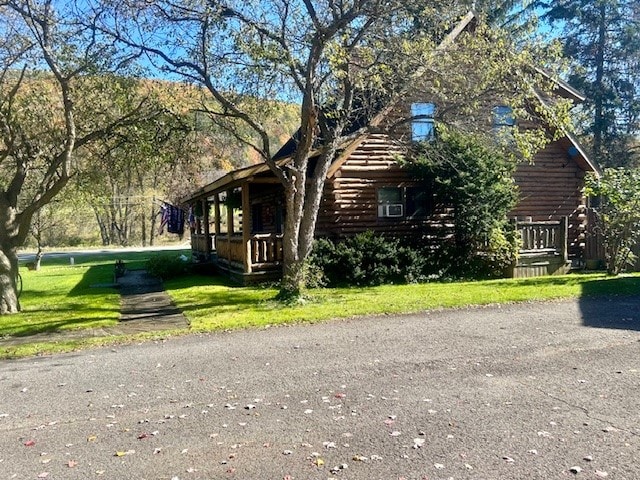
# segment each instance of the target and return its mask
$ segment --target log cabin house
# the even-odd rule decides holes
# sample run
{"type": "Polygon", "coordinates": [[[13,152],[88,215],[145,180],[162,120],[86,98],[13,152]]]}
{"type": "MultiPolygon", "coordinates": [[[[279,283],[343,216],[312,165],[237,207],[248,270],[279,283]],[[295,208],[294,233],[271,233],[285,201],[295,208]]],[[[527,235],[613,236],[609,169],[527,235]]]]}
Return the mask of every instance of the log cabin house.
{"type": "MultiPolygon", "coordinates": [[[[371,122],[380,126],[390,119],[405,118],[406,130],[391,135],[382,129],[375,133],[367,133],[344,145],[331,166],[326,179],[315,236],[338,239],[369,230],[386,235],[442,238],[442,232],[451,227],[451,216],[434,206],[432,195],[397,162],[398,155],[405,151],[406,142],[428,139],[434,132],[433,111],[437,108],[432,99],[419,99],[410,94],[387,108],[371,122]]],[[[195,261],[210,264],[242,283],[278,279],[281,273],[284,208],[283,187],[265,164],[258,164],[232,171],[183,200],[194,212],[191,233],[192,254],[195,261]]],[[[594,249],[588,245],[586,201],[582,192],[585,173],[592,172],[599,174],[600,170],[571,135],[567,134],[548,144],[531,162],[518,164],[514,179],[519,188],[520,200],[510,216],[517,225],[522,241],[519,259],[509,274],[518,277],[566,273],[570,268],[582,265],[594,249]]],[[[514,125],[509,107],[497,103],[490,108],[494,129],[514,125]]],[[[585,99],[567,84],[557,81],[557,95],[579,102],[585,99]]],[[[276,156],[279,162],[286,162],[295,147],[295,140],[291,139],[276,156]]],[[[470,13],[444,42],[450,41],[470,24],[474,17],[470,13]]]]}

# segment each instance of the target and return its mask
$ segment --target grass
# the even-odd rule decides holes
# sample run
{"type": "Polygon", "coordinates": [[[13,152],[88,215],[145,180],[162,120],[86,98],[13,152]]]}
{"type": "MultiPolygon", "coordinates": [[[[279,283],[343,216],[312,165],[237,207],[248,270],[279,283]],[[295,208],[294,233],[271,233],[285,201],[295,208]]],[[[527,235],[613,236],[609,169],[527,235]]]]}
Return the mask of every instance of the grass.
{"type": "Polygon", "coordinates": [[[20,301],[23,309],[22,314],[5,316],[0,323],[0,336],[24,336],[80,328],[95,328],[116,324],[119,313],[119,295],[114,288],[96,288],[91,285],[112,282],[113,268],[107,265],[96,266],[57,266],[45,267],[40,272],[22,271],[24,290],[20,301]]]}
{"type": "MultiPolygon", "coordinates": [[[[580,297],[584,296],[637,294],[640,290],[640,274],[612,278],[601,274],[582,274],[528,279],[384,286],[365,288],[338,288],[311,290],[309,299],[304,303],[284,305],[273,300],[278,290],[267,287],[238,287],[221,278],[194,274],[165,282],[166,289],[191,322],[191,331],[202,332],[304,322],[316,322],[330,319],[369,315],[408,313],[444,308],[459,308],[464,306],[580,297]]],[[[141,268],[150,255],[147,251],[115,255],[107,253],[75,256],[75,265],[70,265],[68,259],[45,259],[39,273],[23,270],[24,290],[22,299],[23,313],[2,317],[0,321],[0,337],[23,337],[22,345],[0,346],[0,358],[7,358],[70,351],[85,347],[135,341],[180,333],[168,332],[121,336],[77,335],[78,330],[105,328],[116,325],[119,317],[119,293],[114,289],[95,285],[111,283],[113,276],[113,266],[116,258],[124,260],[129,268],[141,268]],[[55,335],[65,332],[70,332],[76,335],[55,335]]],[[[185,252],[160,253],[158,255],[178,255],[185,252]]]]}
{"type": "Polygon", "coordinates": [[[0,337],[23,337],[24,344],[12,346],[0,346],[0,358],[19,357],[38,354],[72,351],[85,346],[99,345],[132,340],[124,337],[84,338],[76,333],[81,330],[106,328],[117,325],[120,314],[120,296],[117,289],[105,286],[113,282],[114,263],[117,258],[123,260],[129,269],[142,268],[150,255],[178,255],[186,251],[170,252],[139,252],[117,253],[103,252],[91,254],[74,255],[74,265],[70,265],[69,258],[44,257],[41,270],[36,272],[21,268],[23,283],[23,293],[20,299],[22,310],[20,314],[0,317],[0,337]],[[54,341],[47,341],[48,336],[65,333],[70,335],[57,335],[54,341]],[[33,341],[25,341],[29,337],[33,337],[33,341]]]}
{"type": "Polygon", "coordinates": [[[329,319],[369,315],[408,313],[444,308],[458,308],[467,306],[580,297],[598,295],[622,295],[640,292],[640,275],[611,278],[599,273],[514,280],[510,279],[488,281],[402,285],[392,285],[364,288],[337,288],[312,290],[310,299],[303,304],[284,305],[273,300],[278,290],[271,288],[247,287],[235,287],[221,279],[202,276],[191,276],[166,282],[165,286],[177,305],[181,307],[190,320],[192,331],[206,331],[272,325],[297,322],[314,322],[329,319]]]}

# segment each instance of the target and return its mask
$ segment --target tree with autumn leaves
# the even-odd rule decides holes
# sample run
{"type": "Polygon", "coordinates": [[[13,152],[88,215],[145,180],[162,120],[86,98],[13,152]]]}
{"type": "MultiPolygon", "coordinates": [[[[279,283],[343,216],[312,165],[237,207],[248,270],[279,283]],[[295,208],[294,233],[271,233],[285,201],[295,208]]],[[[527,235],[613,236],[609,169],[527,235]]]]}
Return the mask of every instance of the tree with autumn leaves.
{"type": "Polygon", "coordinates": [[[62,191],[74,174],[79,164],[77,152],[102,139],[159,113],[142,100],[127,110],[113,111],[110,94],[110,74],[116,71],[123,73],[132,56],[118,53],[111,42],[80,23],[77,19],[83,14],[73,2],[64,4],[50,0],[4,1],[0,2],[0,29],[2,35],[0,49],[0,314],[13,313],[21,310],[16,288],[18,277],[18,248],[23,245],[29,233],[32,220],[38,211],[62,191]]]}
{"type": "MultiPolygon", "coordinates": [[[[162,74],[183,79],[203,87],[215,101],[203,109],[215,123],[255,151],[284,186],[286,209],[283,246],[284,261],[280,298],[299,298],[304,285],[305,263],[311,250],[324,182],[330,165],[345,143],[373,129],[371,121],[380,110],[427,77],[446,78],[450,94],[460,105],[459,113],[478,120],[479,108],[488,94],[495,96],[502,84],[525,85],[511,99],[518,114],[526,115],[525,97],[531,100],[533,81],[541,80],[527,63],[536,56],[512,50],[506,35],[496,43],[483,38],[477,48],[438,48],[438,44],[455,27],[471,6],[461,2],[419,2],[360,0],[274,0],[266,2],[226,1],[171,2],[160,0],[143,4],[125,0],[110,8],[97,4],[95,17],[103,19],[98,27],[101,33],[111,35],[123,49],[144,53],[162,74]],[[287,163],[278,162],[264,121],[271,113],[263,101],[277,99],[298,104],[299,125],[294,152],[287,163]],[[483,85],[471,85],[468,67],[485,72],[483,85]]],[[[519,138],[527,156],[545,143],[544,134],[523,131],[519,138]]],[[[429,91],[437,94],[440,87],[431,81],[429,91]]],[[[566,116],[556,115],[551,119],[565,122],[566,116]]]]}
{"type": "MultiPolygon", "coordinates": [[[[463,48],[437,49],[437,45],[467,11],[464,2],[404,2],[368,0],[274,0],[267,2],[165,2],[81,2],[63,5],[50,1],[25,0],[0,3],[12,42],[5,42],[5,84],[2,90],[5,117],[32,139],[59,138],[52,148],[32,149],[33,141],[5,135],[4,168],[14,167],[14,180],[8,183],[0,209],[6,227],[1,240],[4,259],[0,285],[5,313],[19,309],[15,293],[18,247],[23,243],[33,214],[62,190],[72,176],[81,149],[113,137],[124,128],[153,115],[145,101],[128,111],[101,109],[103,95],[89,84],[113,72],[126,73],[131,65],[140,65],[159,76],[187,81],[207,92],[210,98],[203,100],[197,110],[264,161],[284,186],[287,212],[284,231],[284,275],[281,290],[282,298],[298,298],[304,285],[304,266],[312,245],[322,190],[329,166],[344,143],[372,129],[371,120],[383,107],[416,83],[416,73],[457,80],[449,83],[449,93],[461,102],[461,111],[473,119],[474,109],[482,104],[479,95],[492,94],[491,76],[522,72],[518,78],[525,83],[533,79],[523,65],[533,56],[512,51],[507,36],[492,45],[485,40],[481,51],[491,54],[469,59],[463,48]],[[26,123],[17,102],[34,100],[23,93],[30,71],[45,70],[54,78],[52,94],[60,99],[45,116],[49,121],[26,123]],[[277,149],[264,119],[278,116],[278,102],[298,104],[298,128],[295,153],[285,165],[273,158],[277,149]],[[475,90],[468,84],[467,65],[486,72],[489,80],[475,90]],[[51,127],[49,137],[29,128],[34,125],[51,127]],[[28,199],[24,196],[30,184],[33,195],[28,199]],[[310,169],[310,158],[318,158],[310,169]]],[[[523,132],[522,145],[538,149],[545,138],[523,132]]],[[[524,114],[525,94],[512,101],[517,112],[524,114]]],[[[431,92],[441,88],[432,82],[431,92]]]]}

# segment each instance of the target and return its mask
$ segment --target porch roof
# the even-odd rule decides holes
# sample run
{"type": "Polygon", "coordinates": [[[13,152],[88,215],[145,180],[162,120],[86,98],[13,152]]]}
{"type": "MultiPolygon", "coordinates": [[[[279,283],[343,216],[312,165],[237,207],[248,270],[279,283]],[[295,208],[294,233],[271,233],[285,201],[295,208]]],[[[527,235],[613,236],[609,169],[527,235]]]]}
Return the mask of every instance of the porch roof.
{"type": "Polygon", "coordinates": [[[200,200],[214,194],[239,186],[248,181],[255,175],[268,171],[270,167],[265,163],[261,163],[241,168],[232,171],[219,178],[213,182],[199,189],[181,200],[181,203],[185,204],[193,201],[200,200]]]}

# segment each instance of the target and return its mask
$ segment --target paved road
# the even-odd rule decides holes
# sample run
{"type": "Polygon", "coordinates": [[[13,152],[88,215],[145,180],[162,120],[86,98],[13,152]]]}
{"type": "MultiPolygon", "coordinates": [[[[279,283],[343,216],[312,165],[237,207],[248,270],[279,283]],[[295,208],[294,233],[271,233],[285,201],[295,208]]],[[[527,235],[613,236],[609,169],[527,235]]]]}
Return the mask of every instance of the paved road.
{"type": "MultiPolygon", "coordinates": [[[[85,256],[111,254],[116,255],[126,253],[132,253],[181,250],[190,249],[190,243],[186,242],[181,244],[149,247],[117,247],[85,249],[78,249],[58,251],[51,251],[45,250],[43,258],[66,258],[80,256],[85,256]]],[[[18,256],[20,261],[31,261],[35,259],[35,252],[31,251],[22,251],[18,256]]]]}
{"type": "Polygon", "coordinates": [[[640,479],[640,297],[620,300],[540,303],[344,321],[170,339],[166,341],[0,363],[0,479],[330,479],[640,479]]]}

